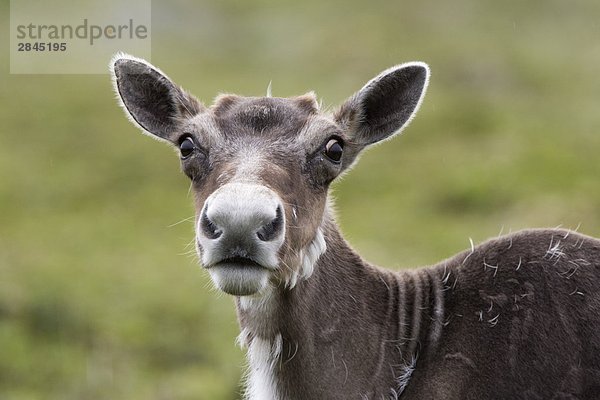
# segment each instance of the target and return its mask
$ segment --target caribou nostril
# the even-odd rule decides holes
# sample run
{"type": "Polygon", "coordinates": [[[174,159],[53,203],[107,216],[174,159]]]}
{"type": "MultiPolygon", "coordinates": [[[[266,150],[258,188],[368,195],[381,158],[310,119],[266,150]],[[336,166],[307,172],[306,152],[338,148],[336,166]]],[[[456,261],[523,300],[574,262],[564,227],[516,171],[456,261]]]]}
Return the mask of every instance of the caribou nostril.
{"type": "Polygon", "coordinates": [[[219,238],[222,234],[222,230],[219,229],[207,216],[205,210],[202,214],[200,223],[202,231],[207,238],[211,239],[215,239],[219,238]]]}
{"type": "Polygon", "coordinates": [[[269,223],[265,225],[258,230],[256,234],[259,239],[263,241],[270,241],[274,239],[282,228],[283,226],[283,213],[281,207],[282,206],[278,206],[276,212],[276,217],[269,223]]]}

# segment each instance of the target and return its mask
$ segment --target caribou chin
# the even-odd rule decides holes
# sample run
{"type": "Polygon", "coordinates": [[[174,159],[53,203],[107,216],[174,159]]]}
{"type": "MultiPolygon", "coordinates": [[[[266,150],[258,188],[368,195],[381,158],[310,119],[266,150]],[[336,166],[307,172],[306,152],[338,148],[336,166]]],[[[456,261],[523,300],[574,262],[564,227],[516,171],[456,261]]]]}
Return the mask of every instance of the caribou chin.
{"type": "Polygon", "coordinates": [[[251,265],[244,263],[226,261],[207,268],[207,269],[213,281],[217,288],[228,294],[238,296],[245,296],[254,295],[263,291],[268,286],[269,278],[271,271],[255,263],[251,265]]]}

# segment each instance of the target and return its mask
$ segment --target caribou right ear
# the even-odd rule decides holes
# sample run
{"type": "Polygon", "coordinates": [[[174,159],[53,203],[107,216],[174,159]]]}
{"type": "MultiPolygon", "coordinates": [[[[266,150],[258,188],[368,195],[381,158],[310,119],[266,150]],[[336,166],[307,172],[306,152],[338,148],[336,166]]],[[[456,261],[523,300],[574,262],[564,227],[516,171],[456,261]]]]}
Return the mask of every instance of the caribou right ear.
{"type": "Polygon", "coordinates": [[[410,121],[420,106],[427,87],[430,73],[427,64],[420,62],[412,62],[393,67],[386,70],[371,80],[359,91],[344,103],[335,115],[336,121],[345,128],[353,142],[362,147],[387,139],[400,132],[410,121]]]}
{"type": "Polygon", "coordinates": [[[195,98],[176,85],[164,74],[160,70],[144,60],[120,53],[113,57],[110,63],[110,68],[113,79],[114,88],[123,107],[130,120],[144,132],[152,134],[156,138],[169,141],[172,133],[177,130],[182,119],[190,118],[199,113],[204,109],[203,105],[195,98]]]}

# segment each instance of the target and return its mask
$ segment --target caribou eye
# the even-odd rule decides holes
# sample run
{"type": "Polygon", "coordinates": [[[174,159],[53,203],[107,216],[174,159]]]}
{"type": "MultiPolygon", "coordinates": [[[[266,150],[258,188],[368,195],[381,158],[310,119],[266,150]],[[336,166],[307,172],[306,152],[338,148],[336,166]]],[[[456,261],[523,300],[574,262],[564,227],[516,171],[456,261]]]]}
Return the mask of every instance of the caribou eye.
{"type": "Polygon", "coordinates": [[[181,140],[181,141],[179,145],[181,157],[183,159],[187,158],[193,153],[196,148],[196,146],[192,138],[188,136],[181,140]]]}
{"type": "Polygon", "coordinates": [[[331,138],[325,146],[324,152],[325,156],[335,163],[339,163],[342,157],[343,149],[343,143],[339,139],[331,138]]]}

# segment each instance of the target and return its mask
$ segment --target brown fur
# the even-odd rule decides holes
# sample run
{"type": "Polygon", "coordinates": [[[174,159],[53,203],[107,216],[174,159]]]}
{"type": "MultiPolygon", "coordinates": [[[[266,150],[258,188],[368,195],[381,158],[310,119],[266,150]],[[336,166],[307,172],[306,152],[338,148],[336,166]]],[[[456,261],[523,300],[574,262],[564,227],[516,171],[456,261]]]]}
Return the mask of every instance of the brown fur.
{"type": "MultiPolygon", "coordinates": [[[[275,399],[581,399],[598,399],[600,394],[600,241],[566,230],[530,230],[494,239],[431,267],[395,273],[367,264],[346,244],[326,204],[329,183],[350,167],[364,147],[392,136],[410,120],[423,96],[428,77],[428,68],[418,62],[386,70],[343,104],[333,116],[319,113],[317,101],[311,94],[293,98],[250,98],[222,94],[208,110],[147,64],[133,59],[118,60],[113,65],[117,88],[128,114],[145,130],[177,146],[184,137],[193,137],[198,149],[182,162],[182,170],[192,179],[198,215],[209,195],[230,182],[257,182],[278,194],[285,212],[285,240],[278,253],[280,267],[272,273],[270,294],[235,299],[246,345],[257,343],[281,344],[281,349],[269,353],[273,386],[268,395],[275,399]],[[285,283],[301,268],[301,255],[321,230],[327,246],[309,278],[300,280],[293,289],[285,283]],[[342,159],[335,163],[324,154],[324,144],[333,137],[344,144],[342,159]]],[[[269,367],[264,364],[249,366],[256,369],[269,367]]]]}
{"type": "MultiPolygon", "coordinates": [[[[283,339],[283,350],[276,369],[284,399],[370,399],[389,398],[392,389],[399,391],[397,380],[411,360],[416,359],[414,371],[401,399],[596,399],[600,390],[600,294],[597,287],[600,276],[600,240],[563,230],[528,230],[495,239],[438,264],[424,269],[394,273],[371,266],[360,259],[339,235],[331,220],[327,232],[328,250],[320,260],[314,275],[292,291],[281,290],[278,294],[275,321],[283,339]],[[559,242],[564,255],[557,258],[547,253],[550,245],[559,242]],[[436,310],[436,298],[441,299],[436,310]]],[[[246,313],[240,312],[241,327],[249,326],[246,313]]]]}

